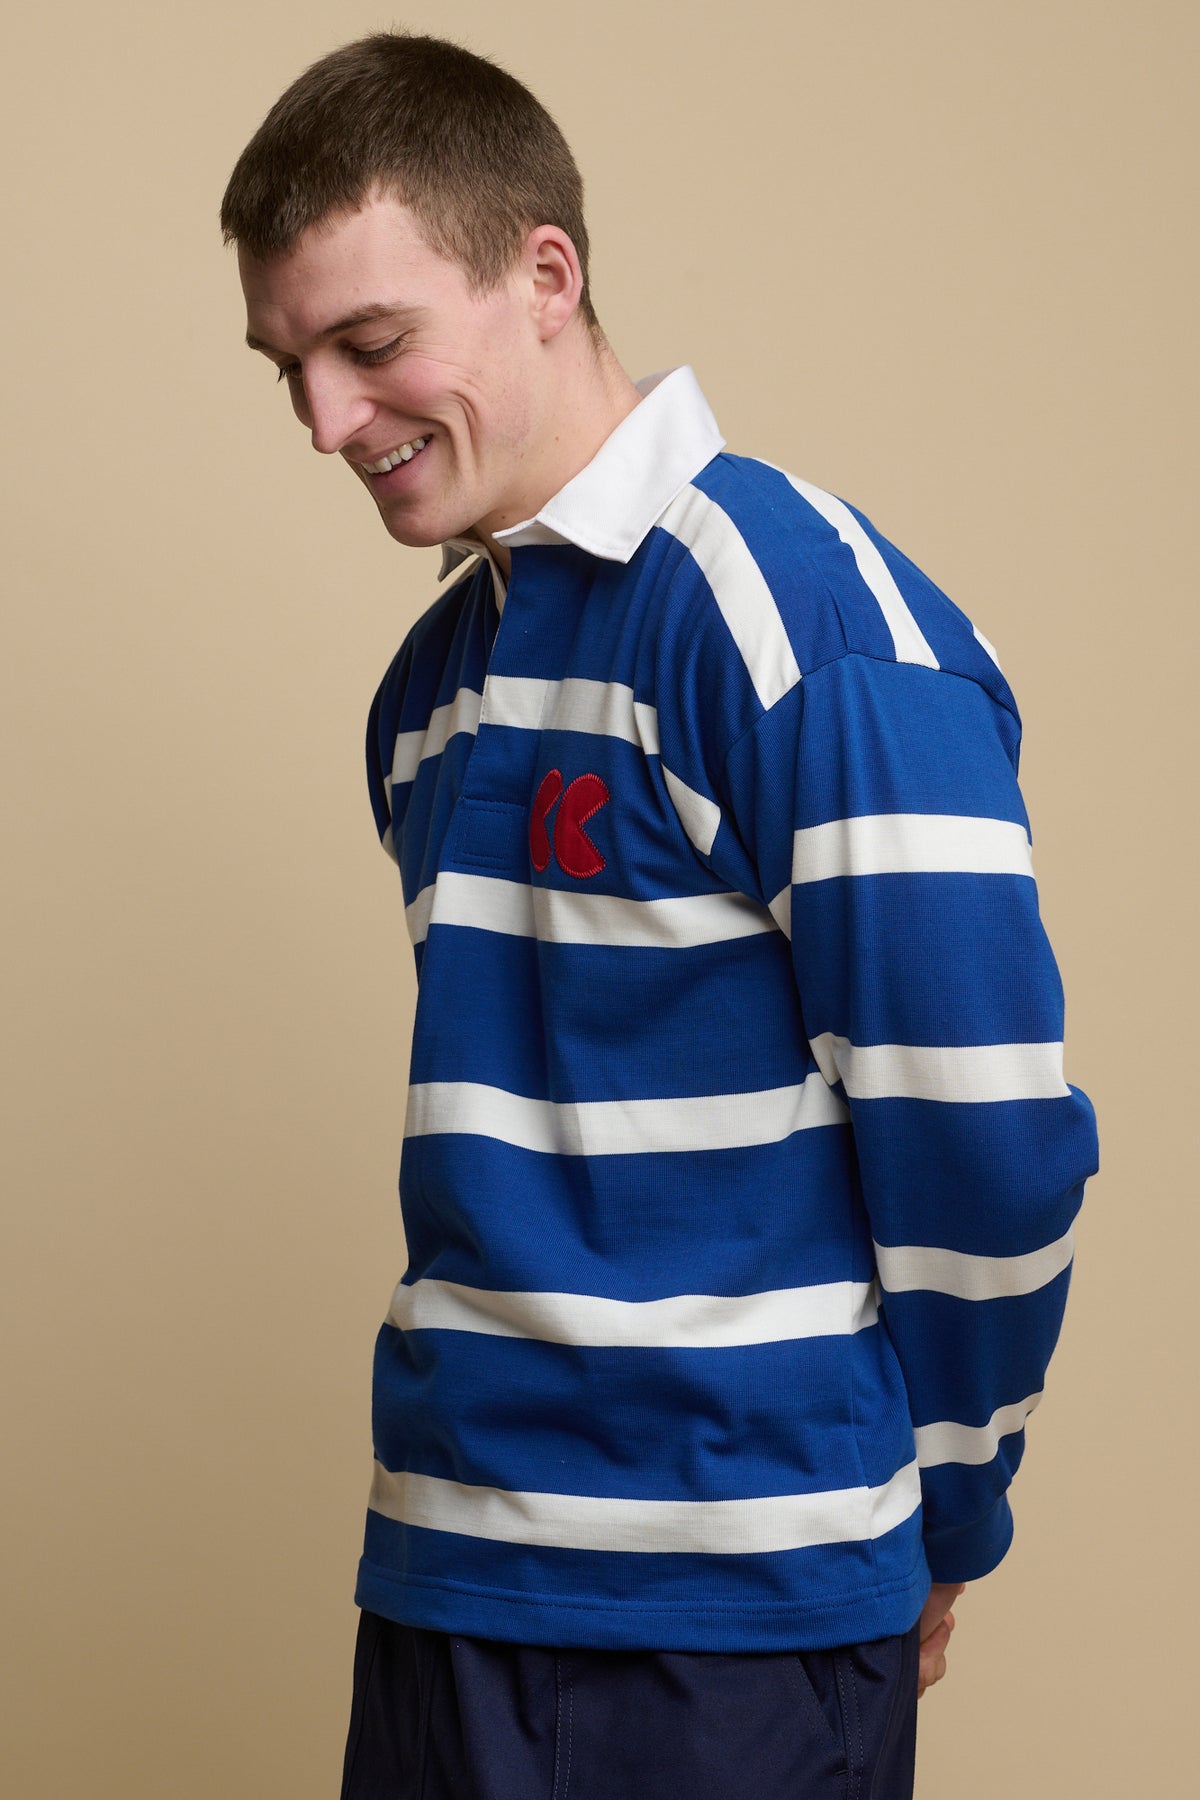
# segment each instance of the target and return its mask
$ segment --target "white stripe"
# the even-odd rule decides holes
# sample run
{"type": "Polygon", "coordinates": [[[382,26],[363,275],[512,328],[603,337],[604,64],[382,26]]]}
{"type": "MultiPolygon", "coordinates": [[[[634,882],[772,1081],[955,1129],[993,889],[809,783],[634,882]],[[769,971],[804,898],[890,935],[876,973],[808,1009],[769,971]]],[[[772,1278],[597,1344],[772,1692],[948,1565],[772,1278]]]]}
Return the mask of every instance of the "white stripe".
{"type": "Polygon", "coordinates": [[[745,1499],[684,1501],[595,1497],[585,1495],[511,1491],[459,1483],[413,1472],[388,1472],[377,1462],[369,1505],[373,1510],[403,1524],[508,1543],[615,1552],[706,1554],[766,1554],[827,1544],[878,1539],[911,1517],[920,1503],[919,1472],[915,1459],[881,1486],[745,1499]]]}
{"type": "Polygon", "coordinates": [[[834,527],[841,539],[852,551],[861,577],[878,602],[891,635],[897,660],[939,668],[937,660],[898,588],[877,547],[847,506],[835,497],[801,478],[779,471],[812,507],[834,527]]]}
{"type": "Polygon", "coordinates": [[[985,650],[997,668],[1002,672],[997,651],[991,643],[977,627],[973,625],[972,630],[976,639],[985,650]]]}
{"type": "Polygon", "coordinates": [[[414,944],[425,940],[433,923],[487,930],[519,937],[538,936],[533,905],[533,891],[529,885],[495,877],[479,876],[444,870],[434,883],[422,890],[405,912],[414,944]]]}
{"type": "Polygon", "coordinates": [[[1022,1430],[1028,1417],[1042,1396],[1041,1390],[1026,1399],[997,1409],[986,1424],[980,1427],[972,1427],[952,1421],[938,1421],[914,1430],[918,1463],[922,1469],[949,1463],[980,1465],[991,1461],[997,1453],[1000,1438],[1022,1430]]]}
{"type": "Polygon", "coordinates": [[[538,887],[497,878],[443,870],[436,883],[422,890],[405,911],[414,943],[424,940],[432,924],[488,930],[561,944],[678,949],[730,941],[775,930],[768,911],[746,896],[735,893],[706,894],[639,901],[618,897],[538,887]]]}
{"type": "Polygon", "coordinates": [[[485,686],[483,717],[485,723],[522,729],[572,731],[614,737],[641,747],[648,756],[659,753],[658,721],[655,706],[635,700],[631,686],[576,677],[558,680],[490,675],[485,686]]]}
{"type": "Polygon", "coordinates": [[[586,1294],[545,1291],[516,1292],[480,1289],[432,1279],[397,1286],[387,1323],[404,1330],[441,1329],[590,1347],[721,1348],[854,1333],[877,1322],[877,1290],[874,1282],[838,1282],[735,1296],[684,1294],[636,1303],[586,1294]]]}
{"type": "Polygon", "coordinates": [[[790,884],[783,889],[769,902],[768,909],[782,932],[790,941],[791,937],[791,907],[792,889],[790,884]]]}
{"type": "Polygon", "coordinates": [[[932,1291],[971,1301],[1018,1296],[1035,1292],[1055,1279],[1071,1264],[1073,1252],[1073,1227],[1060,1238],[1032,1252],[1008,1256],[981,1256],[940,1247],[911,1244],[873,1247],[884,1292],[932,1291]]]}
{"type": "Polygon", "coordinates": [[[412,942],[414,946],[424,942],[427,936],[431,911],[436,893],[436,884],[431,884],[418,893],[415,900],[405,907],[406,925],[412,942]]]}
{"type": "Polygon", "coordinates": [[[720,809],[714,801],[692,789],[662,763],[662,771],[671,801],[690,841],[705,857],[710,853],[720,822],[720,809]]]}
{"type": "Polygon", "coordinates": [[[766,581],[746,544],[727,513],[692,485],[688,487],[671,503],[657,522],[686,545],[703,573],[745,665],[761,705],[767,709],[799,683],[801,674],[782,619],[766,581]]]}
{"type": "Polygon", "coordinates": [[[442,754],[450,737],[460,732],[475,734],[479,725],[482,695],[466,686],[456,692],[453,700],[433,710],[426,729],[399,733],[395,742],[391,780],[386,784],[390,796],[391,785],[399,785],[414,780],[420,761],[442,754]]]}
{"type": "Polygon", "coordinates": [[[832,1033],[823,1033],[811,1041],[812,1052],[828,1082],[842,1081],[848,1095],[853,1099],[911,1098],[953,1103],[1019,1100],[1065,1097],[1070,1091],[1062,1075],[1063,1043],[1005,1043],[960,1046],[888,1044],[857,1046],[832,1033]]]}
{"type": "Polygon", "coordinates": [[[542,679],[489,675],[485,683],[484,698],[481,722],[514,728],[535,730],[539,727],[548,692],[559,684],[542,679]]]}
{"type": "Polygon", "coordinates": [[[388,823],[381,836],[381,845],[387,855],[394,861],[399,862],[394,842],[392,822],[388,823]]]}
{"type": "Polygon", "coordinates": [[[527,1097],[493,1086],[469,1082],[435,1082],[410,1085],[405,1132],[407,1138],[443,1133],[487,1136],[520,1148],[548,1154],[587,1156],[696,1151],[742,1147],[781,1142],[795,1131],[846,1123],[847,1109],[815,1071],[803,1084],[764,1091],[601,1101],[555,1102],[527,1097]]]}
{"type": "Polygon", "coordinates": [[[1023,825],[988,817],[933,814],[884,813],[838,819],[794,832],[792,882],[814,882],[840,876],[861,876],[891,873],[938,872],[1033,875],[1029,838],[1023,825]]]}

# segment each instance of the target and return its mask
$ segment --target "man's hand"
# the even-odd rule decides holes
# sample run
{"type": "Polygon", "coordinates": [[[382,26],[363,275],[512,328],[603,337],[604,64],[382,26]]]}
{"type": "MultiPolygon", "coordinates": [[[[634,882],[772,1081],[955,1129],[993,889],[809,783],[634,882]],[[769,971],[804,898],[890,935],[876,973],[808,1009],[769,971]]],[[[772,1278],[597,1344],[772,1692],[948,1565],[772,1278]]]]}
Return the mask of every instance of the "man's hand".
{"type": "Polygon", "coordinates": [[[951,1584],[933,1583],[919,1620],[920,1652],[918,1682],[918,1699],[946,1673],[946,1652],[955,1623],[950,1607],[956,1598],[964,1591],[965,1583],[951,1584]]]}

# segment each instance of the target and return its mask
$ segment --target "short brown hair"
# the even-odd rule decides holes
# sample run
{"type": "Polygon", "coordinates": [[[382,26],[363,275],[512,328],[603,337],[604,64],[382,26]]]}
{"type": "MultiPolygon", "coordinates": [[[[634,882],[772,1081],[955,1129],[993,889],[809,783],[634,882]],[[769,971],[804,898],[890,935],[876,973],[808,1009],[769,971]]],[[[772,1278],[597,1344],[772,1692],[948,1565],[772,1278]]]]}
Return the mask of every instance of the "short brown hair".
{"type": "Polygon", "coordinates": [[[344,46],[314,63],[282,94],[237,160],[223,199],[220,218],[225,242],[235,242],[263,261],[287,252],[305,230],[335,213],[357,211],[377,188],[409,205],[431,249],[462,266],[475,292],[491,291],[512,267],[530,228],[552,223],[571,237],[584,275],[580,311],[592,331],[599,330],[588,284],[588,236],[584,221],[582,180],[569,148],[554,121],[528,89],[496,64],[447,40],[401,33],[378,33],[344,46]]]}

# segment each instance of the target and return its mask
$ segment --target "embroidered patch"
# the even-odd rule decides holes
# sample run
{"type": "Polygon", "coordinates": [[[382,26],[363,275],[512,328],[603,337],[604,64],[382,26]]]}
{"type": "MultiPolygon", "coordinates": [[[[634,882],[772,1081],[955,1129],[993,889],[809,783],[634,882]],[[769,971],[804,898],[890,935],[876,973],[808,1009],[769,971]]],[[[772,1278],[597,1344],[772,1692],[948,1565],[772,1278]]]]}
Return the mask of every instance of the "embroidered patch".
{"type": "Polygon", "coordinates": [[[576,879],[586,879],[600,872],[606,865],[606,859],[582,827],[611,799],[609,789],[601,777],[589,771],[573,779],[564,792],[561,771],[552,768],[539,785],[532,807],[529,832],[531,861],[539,874],[548,867],[552,852],[547,822],[548,816],[562,797],[553,828],[553,853],[564,872],[576,879]]]}
{"type": "Polygon", "coordinates": [[[606,861],[582,826],[609,801],[610,795],[606,783],[595,773],[584,773],[574,779],[566,789],[554,826],[554,851],[560,865],[567,874],[578,879],[585,879],[598,873],[606,866],[606,861]]]}
{"type": "Polygon", "coordinates": [[[545,870],[550,861],[551,850],[546,821],[550,812],[560,797],[563,785],[561,772],[556,768],[550,770],[539,785],[533,804],[529,830],[531,859],[534,867],[539,873],[545,870]]]}

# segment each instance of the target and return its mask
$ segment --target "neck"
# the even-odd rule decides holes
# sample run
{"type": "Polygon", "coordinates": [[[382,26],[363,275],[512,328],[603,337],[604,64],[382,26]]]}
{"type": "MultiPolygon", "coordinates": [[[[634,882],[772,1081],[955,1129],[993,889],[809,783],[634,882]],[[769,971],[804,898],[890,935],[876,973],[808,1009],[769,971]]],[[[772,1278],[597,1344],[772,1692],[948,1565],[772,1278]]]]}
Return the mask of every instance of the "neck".
{"type": "Polygon", "coordinates": [[[590,462],[607,438],[642,399],[603,335],[593,336],[580,322],[577,330],[562,333],[553,343],[553,356],[548,358],[540,445],[511,513],[478,522],[471,533],[486,545],[507,581],[511,572],[511,557],[506,547],[496,542],[494,533],[533,515],[590,462]]]}

